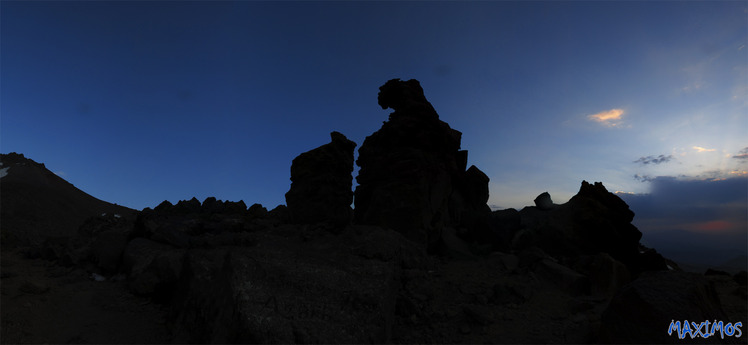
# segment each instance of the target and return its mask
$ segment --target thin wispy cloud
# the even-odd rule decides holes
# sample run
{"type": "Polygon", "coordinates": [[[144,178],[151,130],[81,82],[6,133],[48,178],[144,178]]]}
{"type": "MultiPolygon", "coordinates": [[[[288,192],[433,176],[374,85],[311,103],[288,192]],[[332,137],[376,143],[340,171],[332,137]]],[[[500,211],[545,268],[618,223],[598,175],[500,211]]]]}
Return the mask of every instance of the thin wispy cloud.
{"type": "Polygon", "coordinates": [[[596,122],[604,126],[609,127],[616,127],[622,125],[622,118],[625,112],[623,109],[612,109],[589,115],[588,114],[587,118],[592,121],[596,122]]]}
{"type": "Polygon", "coordinates": [[[640,163],[645,165],[652,164],[657,164],[666,163],[670,161],[674,158],[672,155],[660,155],[658,156],[650,156],[642,157],[632,162],[636,163],[640,163]]]}
{"type": "Polygon", "coordinates": [[[711,152],[716,151],[716,149],[712,149],[696,146],[691,147],[698,152],[711,152]]]}
{"type": "Polygon", "coordinates": [[[685,86],[681,88],[681,91],[685,93],[696,91],[702,88],[703,84],[701,81],[695,81],[691,83],[690,83],[685,86]]]}
{"type": "Polygon", "coordinates": [[[740,150],[738,154],[732,156],[732,158],[742,160],[748,160],[748,147],[746,147],[741,150],[740,150]]]}

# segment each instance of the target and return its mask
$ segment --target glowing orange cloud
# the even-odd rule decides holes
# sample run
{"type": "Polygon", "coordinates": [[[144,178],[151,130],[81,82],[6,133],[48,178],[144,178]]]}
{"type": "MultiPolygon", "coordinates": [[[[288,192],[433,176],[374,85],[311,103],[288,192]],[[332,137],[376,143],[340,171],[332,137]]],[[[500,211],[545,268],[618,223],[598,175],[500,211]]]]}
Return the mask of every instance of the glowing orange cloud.
{"type": "Polygon", "coordinates": [[[715,149],[709,149],[697,146],[693,146],[692,148],[696,150],[698,152],[712,152],[717,150],[715,149]]]}
{"type": "Polygon", "coordinates": [[[594,114],[586,116],[588,119],[602,124],[609,127],[614,127],[620,124],[622,117],[625,113],[623,109],[613,109],[604,111],[594,114]]]}

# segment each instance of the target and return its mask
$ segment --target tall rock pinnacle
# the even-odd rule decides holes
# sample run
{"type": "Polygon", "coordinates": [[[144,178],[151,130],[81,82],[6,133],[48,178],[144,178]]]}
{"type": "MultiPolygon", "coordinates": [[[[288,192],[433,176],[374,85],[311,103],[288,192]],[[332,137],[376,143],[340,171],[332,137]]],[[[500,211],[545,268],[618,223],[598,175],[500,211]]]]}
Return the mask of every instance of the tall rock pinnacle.
{"type": "Polygon", "coordinates": [[[400,232],[411,240],[423,245],[431,251],[438,251],[445,246],[442,234],[446,228],[453,233],[483,233],[487,231],[486,220],[491,211],[486,204],[489,178],[474,166],[466,173],[467,151],[460,150],[461,133],[442,121],[432,106],[425,97],[419,82],[413,79],[406,81],[394,78],[381,87],[378,97],[379,104],[383,109],[390,108],[395,110],[379,130],[366,138],[360,149],[357,163],[360,167],[355,194],[354,220],[358,223],[385,226],[400,232]]]}
{"type": "Polygon", "coordinates": [[[352,185],[353,155],[356,144],[338,132],[331,132],[331,142],[297,156],[292,162],[291,173],[292,184],[290,190],[285,194],[289,212],[294,222],[303,223],[329,222],[336,226],[343,226],[351,222],[352,212],[350,207],[353,198],[352,185]]]}

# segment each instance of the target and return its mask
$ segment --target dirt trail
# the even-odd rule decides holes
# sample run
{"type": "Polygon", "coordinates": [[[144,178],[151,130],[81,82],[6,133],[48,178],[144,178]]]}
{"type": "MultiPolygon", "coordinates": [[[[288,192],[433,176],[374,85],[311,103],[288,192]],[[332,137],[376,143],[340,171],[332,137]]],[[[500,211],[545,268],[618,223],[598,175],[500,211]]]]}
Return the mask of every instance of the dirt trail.
{"type": "Polygon", "coordinates": [[[0,265],[0,318],[2,332],[0,343],[167,343],[171,339],[165,323],[166,310],[162,306],[154,304],[147,299],[135,296],[128,292],[123,281],[94,281],[84,269],[63,267],[42,259],[27,259],[17,250],[2,250],[0,265]]]}

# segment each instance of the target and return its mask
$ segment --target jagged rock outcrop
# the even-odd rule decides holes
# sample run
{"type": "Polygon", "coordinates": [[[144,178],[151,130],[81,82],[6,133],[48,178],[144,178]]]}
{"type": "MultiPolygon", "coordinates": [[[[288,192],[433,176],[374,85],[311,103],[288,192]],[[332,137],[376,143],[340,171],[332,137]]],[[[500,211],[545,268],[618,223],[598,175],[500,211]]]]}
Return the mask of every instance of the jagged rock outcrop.
{"type": "Polygon", "coordinates": [[[235,202],[216,200],[215,196],[206,198],[202,204],[194,196],[192,199],[179,201],[175,206],[168,201],[163,202],[153,209],[147,208],[140,212],[135,223],[137,236],[148,238],[155,241],[181,248],[189,248],[192,237],[207,233],[216,234],[226,232],[234,233],[248,230],[252,227],[258,226],[257,217],[252,217],[243,201],[235,202]]]}
{"type": "Polygon", "coordinates": [[[442,231],[447,227],[454,228],[454,233],[479,237],[489,233],[488,224],[490,209],[486,206],[488,177],[473,166],[466,172],[467,152],[460,150],[461,133],[440,120],[432,105],[428,102],[418,81],[393,79],[381,87],[378,97],[379,105],[384,109],[391,108],[395,110],[380,129],[365,139],[359,150],[359,157],[356,163],[361,167],[357,178],[358,186],[355,192],[355,223],[378,225],[394,229],[433,252],[443,250],[442,231]]]}
{"type": "Polygon", "coordinates": [[[583,181],[579,192],[565,204],[555,206],[547,210],[542,210],[538,207],[526,207],[520,213],[523,229],[513,238],[513,247],[520,249],[534,244],[554,256],[574,257],[599,253],[606,253],[616,260],[625,264],[631,272],[636,273],[647,270],[666,269],[663,262],[658,264],[652,253],[639,253],[639,241],[642,234],[631,222],[635,214],[622,199],[611,193],[599,181],[593,184],[583,181]]]}
{"type": "Polygon", "coordinates": [[[331,132],[331,142],[297,156],[292,162],[291,171],[291,188],[285,195],[289,214],[293,222],[309,224],[313,223],[326,222],[342,228],[352,220],[352,211],[350,207],[353,201],[352,178],[354,151],[356,144],[338,132],[331,132]]]}

